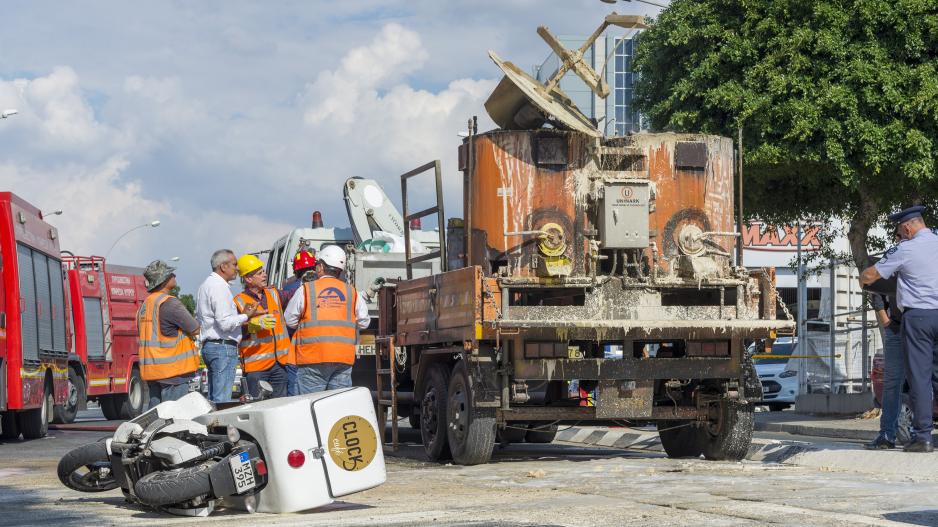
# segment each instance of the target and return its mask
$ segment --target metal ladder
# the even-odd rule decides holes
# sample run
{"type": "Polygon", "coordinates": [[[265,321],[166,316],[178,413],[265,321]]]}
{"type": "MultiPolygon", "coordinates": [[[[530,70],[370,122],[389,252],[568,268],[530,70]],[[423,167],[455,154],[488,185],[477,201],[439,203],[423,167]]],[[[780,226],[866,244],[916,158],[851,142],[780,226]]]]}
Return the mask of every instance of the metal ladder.
{"type": "Polygon", "coordinates": [[[421,166],[401,175],[402,201],[402,209],[404,221],[405,255],[405,264],[408,281],[413,278],[412,268],[413,264],[436,258],[440,258],[440,268],[444,273],[447,269],[445,238],[446,226],[444,216],[441,175],[441,165],[439,160],[435,160],[421,166]],[[410,224],[412,220],[422,218],[436,213],[438,218],[439,249],[416,257],[412,257],[410,238],[410,224]],[[434,168],[435,176],[436,206],[413,213],[408,213],[408,202],[407,183],[408,179],[434,168]]]}
{"type": "Polygon", "coordinates": [[[392,451],[397,451],[399,442],[398,437],[398,422],[397,401],[396,356],[393,336],[375,336],[376,387],[379,415],[378,414],[379,433],[383,443],[385,438],[385,427],[387,420],[387,412],[386,407],[390,407],[392,434],[392,451]],[[389,377],[390,399],[384,399],[384,377],[389,377]]]}

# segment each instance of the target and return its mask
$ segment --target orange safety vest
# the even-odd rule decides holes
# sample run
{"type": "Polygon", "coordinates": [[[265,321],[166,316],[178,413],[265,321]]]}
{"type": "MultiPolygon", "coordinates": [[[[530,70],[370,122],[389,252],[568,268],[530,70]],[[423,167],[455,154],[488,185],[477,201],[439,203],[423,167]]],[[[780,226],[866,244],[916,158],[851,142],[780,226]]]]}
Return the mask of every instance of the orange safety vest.
{"type": "MultiPolygon", "coordinates": [[[[275,362],[282,364],[295,364],[294,348],[285,326],[283,314],[278,293],[276,289],[268,287],[264,289],[267,300],[267,314],[275,316],[275,326],[271,329],[262,329],[253,334],[249,333],[239,344],[239,351],[244,363],[244,371],[249,372],[256,372],[265,371],[273,367],[275,362]]],[[[234,300],[239,312],[243,312],[247,305],[257,301],[244,291],[236,296],[234,300]]]]}
{"type": "Polygon", "coordinates": [[[138,354],[140,361],[140,373],[143,380],[160,380],[195,372],[199,367],[199,359],[194,341],[179,328],[175,337],[165,337],[160,330],[159,308],[170,296],[164,293],[151,293],[145,300],[138,311],[137,317],[138,335],[138,354]]]}
{"type": "Polygon", "coordinates": [[[354,287],[343,281],[333,277],[326,276],[311,282],[304,283],[302,293],[305,300],[305,306],[294,335],[296,350],[296,363],[300,365],[324,363],[339,363],[353,365],[355,361],[358,328],[354,314],[358,296],[354,287]]]}

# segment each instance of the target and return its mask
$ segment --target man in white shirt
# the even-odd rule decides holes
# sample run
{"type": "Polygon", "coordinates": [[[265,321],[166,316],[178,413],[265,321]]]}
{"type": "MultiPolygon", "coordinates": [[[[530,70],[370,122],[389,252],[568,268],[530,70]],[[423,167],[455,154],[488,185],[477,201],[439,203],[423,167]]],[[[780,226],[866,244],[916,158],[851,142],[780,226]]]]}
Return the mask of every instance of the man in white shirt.
{"type": "Polygon", "coordinates": [[[239,359],[238,347],[242,334],[241,326],[257,311],[257,304],[249,304],[241,314],[237,311],[229,283],[238,276],[237,264],[235,255],[231,250],[223,249],[214,252],[211,258],[211,266],[213,271],[200,286],[197,293],[196,315],[201,327],[202,349],[202,356],[208,370],[209,399],[214,402],[230,402],[239,359]]]}

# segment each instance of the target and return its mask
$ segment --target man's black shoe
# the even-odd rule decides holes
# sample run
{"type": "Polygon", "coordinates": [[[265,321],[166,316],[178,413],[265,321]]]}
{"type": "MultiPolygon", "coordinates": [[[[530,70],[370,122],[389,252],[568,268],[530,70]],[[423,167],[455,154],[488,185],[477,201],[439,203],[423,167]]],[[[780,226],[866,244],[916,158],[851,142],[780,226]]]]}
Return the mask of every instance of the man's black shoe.
{"type": "Polygon", "coordinates": [[[871,442],[865,444],[865,448],[869,450],[890,449],[895,449],[895,442],[888,440],[884,435],[880,435],[871,442]]]}
{"type": "Polygon", "coordinates": [[[929,441],[914,441],[905,447],[904,450],[906,452],[923,452],[928,453],[933,452],[933,444],[929,441]]]}

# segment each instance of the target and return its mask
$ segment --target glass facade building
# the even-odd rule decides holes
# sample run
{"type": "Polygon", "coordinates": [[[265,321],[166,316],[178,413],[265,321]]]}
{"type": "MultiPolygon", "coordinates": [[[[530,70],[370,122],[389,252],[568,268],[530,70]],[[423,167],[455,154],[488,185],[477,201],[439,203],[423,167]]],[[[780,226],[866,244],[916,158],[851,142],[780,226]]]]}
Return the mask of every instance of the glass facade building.
{"type": "MultiPolygon", "coordinates": [[[[560,89],[566,93],[583,113],[596,121],[606,136],[624,135],[648,129],[641,114],[634,110],[633,100],[635,75],[632,69],[634,53],[638,45],[637,39],[633,36],[606,34],[599,38],[585,54],[584,59],[592,68],[604,77],[610,89],[609,97],[603,99],[596,96],[582,80],[572,71],[568,71],[560,81],[560,89]]],[[[535,67],[534,76],[539,82],[544,83],[559,69],[559,58],[552,52],[540,65],[535,67]]],[[[569,49],[578,49],[585,41],[585,37],[569,36],[560,36],[560,40],[569,49]]]]}

